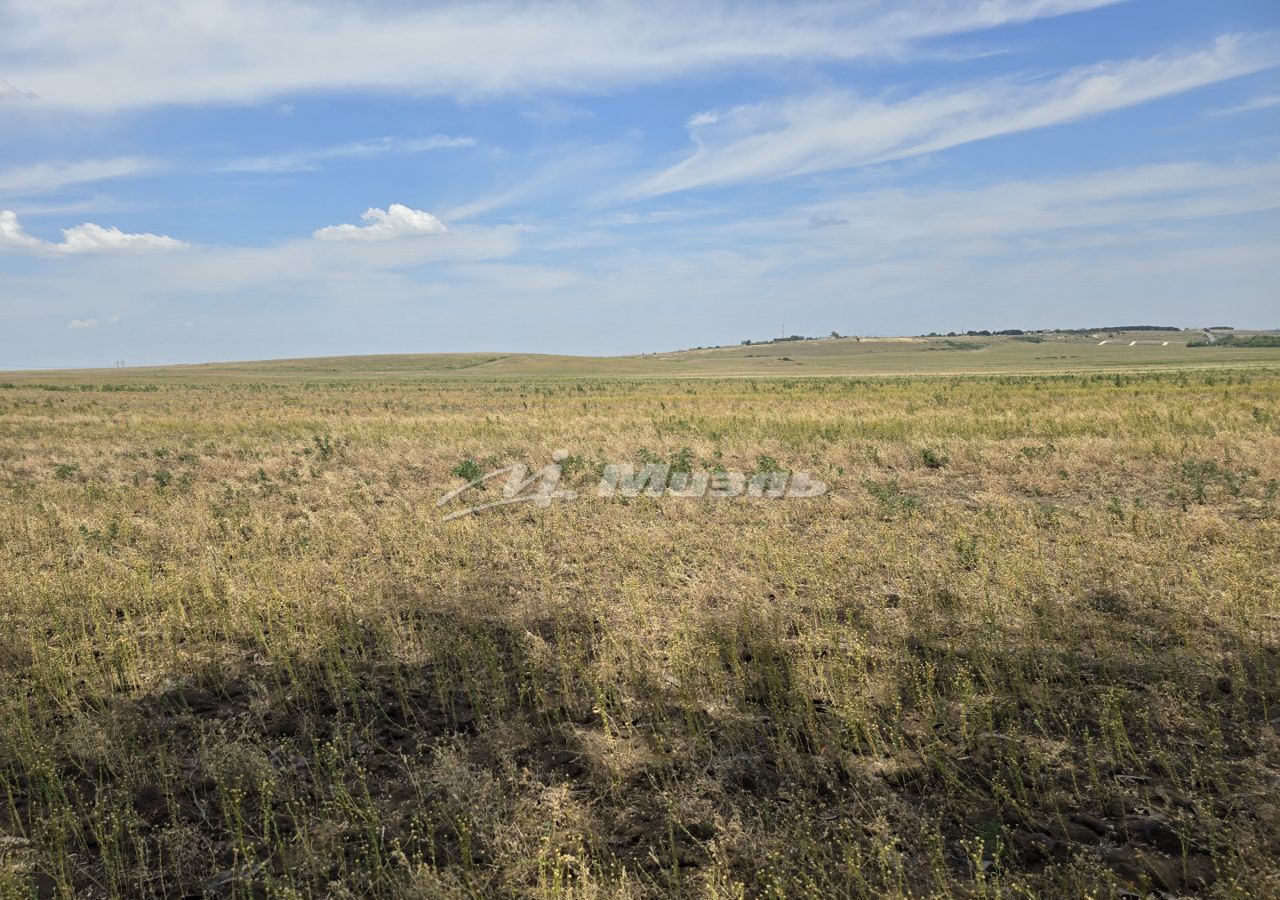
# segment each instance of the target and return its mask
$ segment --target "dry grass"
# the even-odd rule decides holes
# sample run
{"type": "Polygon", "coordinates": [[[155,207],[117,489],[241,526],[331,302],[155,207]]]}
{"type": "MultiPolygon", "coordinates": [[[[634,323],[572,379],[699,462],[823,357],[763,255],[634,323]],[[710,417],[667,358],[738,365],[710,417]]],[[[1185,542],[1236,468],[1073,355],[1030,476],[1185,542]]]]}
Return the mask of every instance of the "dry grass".
{"type": "Polygon", "coordinates": [[[1148,375],[776,381],[378,381],[282,384],[186,383],[58,390],[20,383],[0,392],[0,896],[194,896],[1119,896],[1134,889],[1226,896],[1280,895],[1280,372],[1256,370],[1148,375]],[[764,455],[829,482],[828,495],[810,501],[599,500],[592,490],[601,462],[677,457],[685,447],[698,466],[753,469],[764,455]],[[443,524],[434,505],[460,462],[542,464],[564,446],[584,499],[540,510],[520,506],[443,524]]]}

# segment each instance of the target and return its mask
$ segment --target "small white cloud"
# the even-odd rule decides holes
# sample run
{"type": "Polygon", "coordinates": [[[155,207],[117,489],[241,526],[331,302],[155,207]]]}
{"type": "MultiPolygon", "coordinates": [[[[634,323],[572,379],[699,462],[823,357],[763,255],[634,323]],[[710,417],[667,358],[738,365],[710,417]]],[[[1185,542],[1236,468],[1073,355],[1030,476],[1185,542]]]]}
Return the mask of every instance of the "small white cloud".
{"type": "Polygon", "coordinates": [[[0,209],[0,247],[40,252],[54,252],[70,254],[104,252],[184,249],[190,246],[186,243],[170,237],[148,233],[131,234],[114,227],[105,227],[92,223],[85,223],[62,231],[63,239],[60,243],[48,242],[27,234],[14,211],[0,209]]]}
{"type": "Polygon", "coordinates": [[[847,218],[831,216],[814,216],[809,219],[809,229],[819,229],[842,226],[847,226],[850,224],[847,218]]]}
{"type": "Polygon", "coordinates": [[[45,243],[26,233],[18,219],[16,212],[9,210],[0,210],[0,247],[8,247],[22,249],[35,249],[40,247],[45,243]]]}
{"type": "Polygon", "coordinates": [[[97,319],[73,319],[68,322],[66,328],[74,330],[89,329],[93,329],[98,327],[100,323],[97,319]]]}
{"type": "Polygon", "coordinates": [[[401,140],[392,142],[390,149],[408,153],[424,152],[429,150],[473,147],[477,143],[475,138],[468,136],[453,136],[440,134],[420,139],[401,140]]]}
{"type": "Polygon", "coordinates": [[[428,212],[412,209],[401,204],[391,204],[387,210],[372,208],[366,211],[361,218],[365,225],[342,224],[321,228],[314,232],[314,237],[323,240],[356,241],[376,241],[444,233],[448,230],[440,219],[428,212]]]}
{"type": "Polygon", "coordinates": [[[145,233],[131,234],[114,227],[105,228],[92,222],[63,230],[64,240],[55,247],[64,253],[183,249],[189,247],[187,243],[167,236],[145,233]]]}

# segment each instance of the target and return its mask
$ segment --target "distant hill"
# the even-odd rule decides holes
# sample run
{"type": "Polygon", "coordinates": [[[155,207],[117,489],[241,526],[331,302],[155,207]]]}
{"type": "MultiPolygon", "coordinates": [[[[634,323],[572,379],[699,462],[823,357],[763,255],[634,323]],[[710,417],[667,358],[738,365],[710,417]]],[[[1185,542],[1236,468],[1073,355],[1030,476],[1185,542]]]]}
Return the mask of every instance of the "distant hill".
{"type": "Polygon", "coordinates": [[[50,384],[219,381],[242,382],[394,380],[426,378],[685,377],[794,377],[805,376],[1063,372],[1234,365],[1280,364],[1279,336],[1219,335],[1217,349],[1211,354],[1187,345],[1205,333],[1140,326],[1134,329],[908,337],[852,337],[798,338],[781,341],[614,357],[598,357],[495,352],[333,357],[218,363],[172,366],[0,373],[0,387],[36,383],[50,384]]]}

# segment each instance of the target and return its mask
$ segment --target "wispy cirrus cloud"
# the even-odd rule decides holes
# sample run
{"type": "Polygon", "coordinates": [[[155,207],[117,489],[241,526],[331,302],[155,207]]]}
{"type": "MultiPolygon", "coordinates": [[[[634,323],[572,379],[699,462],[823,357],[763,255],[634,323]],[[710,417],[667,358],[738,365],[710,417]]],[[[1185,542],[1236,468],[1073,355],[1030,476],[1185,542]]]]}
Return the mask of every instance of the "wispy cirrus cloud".
{"type": "Polygon", "coordinates": [[[39,98],[35,93],[28,91],[24,91],[5,79],[0,78],[0,102],[13,101],[21,101],[30,102],[39,98]]]}
{"type": "Polygon", "coordinates": [[[96,318],[80,319],[71,319],[65,327],[69,330],[90,330],[99,328],[102,324],[112,325],[117,324],[120,320],[120,316],[114,316],[104,321],[96,318]]]}
{"type": "Polygon", "coordinates": [[[699,113],[687,125],[697,148],[691,156],[641,182],[630,192],[636,196],[653,196],[705,186],[769,180],[912,157],[992,137],[1056,125],[1118,110],[1280,65],[1280,44],[1275,35],[1224,35],[1202,51],[1083,66],[1048,79],[996,78],[959,87],[929,91],[899,100],[862,97],[849,92],[833,92],[699,113]]]}
{"type": "Polygon", "coordinates": [[[45,162],[19,166],[0,171],[0,196],[20,196],[52,192],[66,187],[138,175],[156,170],[160,165],[151,160],[134,157],[114,157],[116,158],[53,162],[45,162]]]}
{"type": "Polygon", "coordinates": [[[26,232],[16,213],[10,210],[0,210],[0,250],[9,249],[41,254],[77,254],[186,249],[189,244],[170,237],[148,233],[126,233],[115,227],[106,227],[92,223],[86,223],[62,230],[63,240],[55,243],[43,240],[26,232]]]}
{"type": "Polygon", "coordinates": [[[628,0],[586,5],[571,0],[448,2],[427,5],[356,2],[352,0],[289,0],[268,4],[244,0],[175,0],[162,4],[106,4],[89,0],[18,0],[7,7],[0,43],[7,78],[35,95],[43,108],[101,112],[168,104],[255,102],[298,92],[361,89],[462,96],[520,94],[547,89],[592,92],[621,85],[670,80],[696,71],[781,61],[819,62],[906,55],[921,41],[1108,6],[1120,0],[922,0],[900,3],[763,2],[742,4],[721,0],[628,0]]]}
{"type": "MultiPolygon", "coordinates": [[[[1115,243],[1119,234],[1131,234],[1170,223],[1189,227],[1227,217],[1280,210],[1280,158],[1265,161],[1224,164],[1185,162],[1131,167],[1064,177],[1001,181],[982,186],[958,188],[939,186],[871,190],[849,194],[788,211],[785,216],[758,221],[753,227],[762,234],[778,234],[784,221],[824,221],[839,221],[845,226],[820,236],[827,253],[848,254],[850,246],[874,254],[915,255],[946,252],[951,248],[998,240],[1003,251],[1032,242],[1043,244],[1063,240],[1115,243]]],[[[808,243],[818,236],[804,235],[808,243]]],[[[1156,240],[1168,236],[1157,231],[1156,240]]]]}
{"type": "Polygon", "coordinates": [[[586,108],[555,98],[551,98],[537,102],[521,112],[521,116],[541,127],[548,128],[562,127],[577,121],[593,118],[593,113],[586,108]]]}
{"type": "Polygon", "coordinates": [[[1255,97],[1241,104],[1211,111],[1208,115],[1217,116],[1223,116],[1241,114],[1280,106],[1280,93],[1255,97]]]}
{"type": "Polygon", "coordinates": [[[444,149],[472,147],[477,143],[474,138],[466,136],[434,135],[426,138],[408,139],[386,137],[370,140],[350,142],[328,147],[298,150],[287,153],[242,158],[220,166],[218,171],[229,172],[275,174],[314,171],[320,169],[325,162],[343,159],[368,159],[390,154],[412,154],[444,149]]]}

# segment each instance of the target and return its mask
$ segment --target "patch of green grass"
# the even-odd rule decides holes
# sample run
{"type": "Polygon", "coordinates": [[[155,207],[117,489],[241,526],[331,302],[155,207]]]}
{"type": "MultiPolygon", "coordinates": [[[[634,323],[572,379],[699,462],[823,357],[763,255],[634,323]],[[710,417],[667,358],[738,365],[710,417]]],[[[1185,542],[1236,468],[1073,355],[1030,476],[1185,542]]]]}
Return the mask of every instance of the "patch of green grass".
{"type": "Polygon", "coordinates": [[[472,482],[482,477],[487,471],[478,463],[474,459],[468,458],[456,465],[451,471],[452,475],[467,482],[472,482]]]}
{"type": "Polygon", "coordinates": [[[945,455],[931,448],[925,447],[920,452],[920,460],[925,467],[932,469],[940,469],[945,467],[949,462],[949,458],[945,455]]]}
{"type": "Polygon", "coordinates": [[[879,502],[882,511],[887,517],[902,514],[910,514],[919,510],[923,504],[920,497],[901,488],[897,477],[879,481],[871,479],[864,481],[864,488],[879,502]]]}

